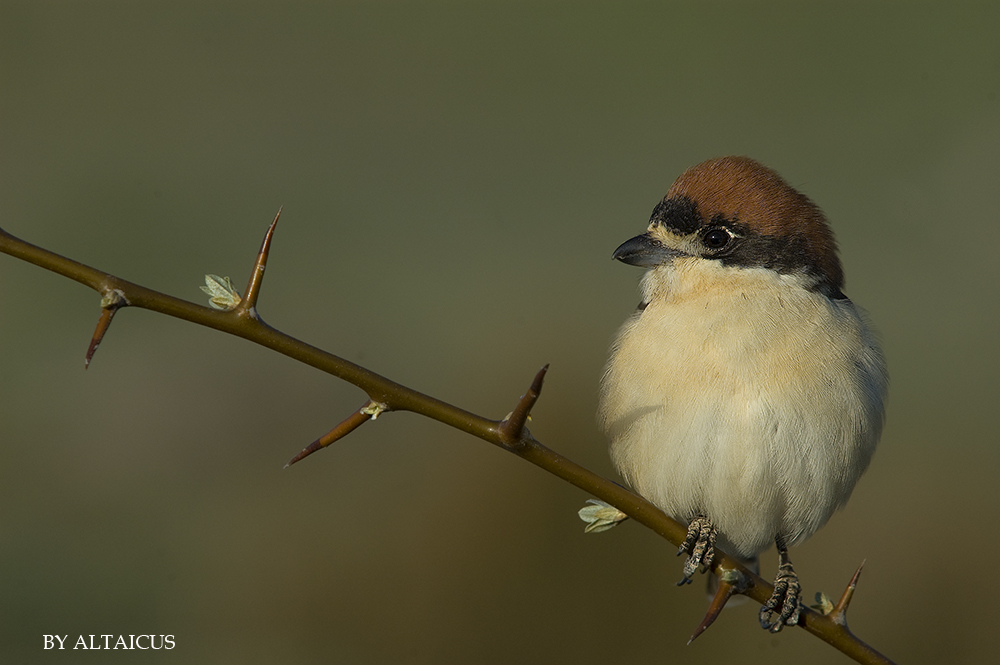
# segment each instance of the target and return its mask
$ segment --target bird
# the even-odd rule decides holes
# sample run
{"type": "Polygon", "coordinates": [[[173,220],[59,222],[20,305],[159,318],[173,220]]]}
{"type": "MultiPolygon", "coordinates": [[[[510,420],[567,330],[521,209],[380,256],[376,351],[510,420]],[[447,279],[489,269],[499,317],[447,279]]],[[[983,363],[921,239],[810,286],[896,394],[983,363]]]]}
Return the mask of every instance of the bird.
{"type": "Polygon", "coordinates": [[[681,584],[689,583],[695,570],[711,567],[717,547],[751,564],[774,543],[779,559],[774,593],[759,611],[760,626],[774,633],[799,622],[801,586],[787,550],[814,535],[847,500],[871,460],[883,428],[888,381],[885,357],[867,314],[844,295],[844,275],[833,234],[821,209],[773,170],[746,156],[729,156],[707,160],[684,171],[653,210],[646,231],[622,243],[612,254],[619,262],[647,269],[640,281],[641,303],[617,332],[600,385],[598,422],[608,440],[612,463],[630,487],[675,520],[690,525],[679,554],[688,553],[681,584]]]}

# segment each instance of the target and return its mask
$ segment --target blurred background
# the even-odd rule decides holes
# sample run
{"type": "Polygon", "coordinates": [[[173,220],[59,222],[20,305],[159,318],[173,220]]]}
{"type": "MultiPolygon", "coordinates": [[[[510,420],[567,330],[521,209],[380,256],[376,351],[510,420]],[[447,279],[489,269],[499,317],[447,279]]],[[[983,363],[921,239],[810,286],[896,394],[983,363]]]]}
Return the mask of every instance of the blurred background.
{"type": "MultiPolygon", "coordinates": [[[[0,226],[16,236],[127,279],[201,304],[204,274],[229,275],[242,288],[268,222],[284,206],[258,311],[270,325],[415,388],[492,418],[508,413],[542,364],[552,365],[530,429],[542,442],[604,475],[614,476],[594,420],[598,383],[611,335],[637,303],[638,270],[610,260],[613,248],[645,227],[651,209],[686,166],[723,154],[748,154],[776,169],[825,209],[839,238],[851,298],[868,309],[883,336],[892,376],[888,425],[878,454],[849,506],[792,556],[810,601],[817,590],[837,598],[861,560],[868,560],[849,619],[857,635],[900,663],[979,662],[995,657],[997,577],[986,572],[1000,542],[996,405],[1000,387],[997,184],[1000,167],[1000,10],[995,5],[843,2],[810,3],[368,2],[32,2],[0,3],[0,226]]],[[[411,414],[390,414],[289,470],[283,463],[365,401],[358,389],[241,340],[146,311],[122,310],[87,372],[82,359],[99,313],[99,296],[79,284],[0,254],[0,660],[7,662],[361,663],[668,662],[680,658],[842,663],[845,657],[803,631],[761,632],[752,603],[727,611],[697,643],[684,645],[707,607],[702,584],[677,589],[681,566],[671,546],[633,522],[600,535],[586,535],[576,513],[588,496],[497,448],[411,414]],[[43,634],[174,634],[177,648],[161,652],[45,652],[43,634]]],[[[775,572],[773,551],[764,556],[763,574],[775,572]]]]}

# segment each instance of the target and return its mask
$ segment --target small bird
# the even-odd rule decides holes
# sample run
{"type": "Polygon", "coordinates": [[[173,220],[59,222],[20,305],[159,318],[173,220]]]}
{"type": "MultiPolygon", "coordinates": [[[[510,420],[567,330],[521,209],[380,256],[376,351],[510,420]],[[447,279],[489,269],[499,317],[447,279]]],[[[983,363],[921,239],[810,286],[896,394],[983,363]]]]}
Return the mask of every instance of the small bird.
{"type": "Polygon", "coordinates": [[[688,553],[681,585],[701,566],[711,566],[716,545],[751,564],[773,541],[780,556],[774,594],[760,611],[761,626],[773,632],[798,622],[800,586],[786,549],[813,535],[847,500],[872,457],[883,426],[888,377],[883,354],[865,315],[843,294],[844,278],[833,235],[820,208],[770,169],[749,158],[729,156],[706,161],[683,172],[653,211],[646,231],[617,247],[612,258],[647,269],[641,281],[641,304],[618,331],[601,384],[598,420],[609,441],[613,464],[631,487],[674,519],[689,524],[687,539],[679,553],[688,553]]]}

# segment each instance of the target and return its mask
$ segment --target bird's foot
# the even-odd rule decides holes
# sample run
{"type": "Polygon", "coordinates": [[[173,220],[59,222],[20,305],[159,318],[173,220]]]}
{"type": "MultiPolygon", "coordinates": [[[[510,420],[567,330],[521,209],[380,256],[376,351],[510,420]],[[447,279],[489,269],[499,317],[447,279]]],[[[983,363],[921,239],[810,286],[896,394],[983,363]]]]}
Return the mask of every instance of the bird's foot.
{"type": "Polygon", "coordinates": [[[706,570],[711,566],[715,556],[715,544],[717,536],[717,531],[709,518],[699,515],[690,522],[685,540],[678,550],[678,556],[685,553],[689,555],[683,567],[683,578],[678,582],[678,586],[691,583],[691,578],[696,570],[702,565],[706,570]]]}
{"type": "Polygon", "coordinates": [[[773,594],[760,610],[760,622],[762,627],[773,633],[778,633],[785,625],[792,626],[797,625],[801,609],[799,598],[801,593],[801,588],[798,577],[793,568],[784,545],[779,539],[778,543],[779,559],[779,567],[775,581],[773,594]]]}

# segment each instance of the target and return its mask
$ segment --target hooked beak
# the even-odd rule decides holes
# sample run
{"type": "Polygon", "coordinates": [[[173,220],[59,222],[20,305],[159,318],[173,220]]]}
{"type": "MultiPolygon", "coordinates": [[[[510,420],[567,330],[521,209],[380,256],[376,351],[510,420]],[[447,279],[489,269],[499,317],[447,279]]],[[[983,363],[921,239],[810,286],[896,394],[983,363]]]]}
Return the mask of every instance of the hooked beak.
{"type": "Polygon", "coordinates": [[[666,246],[646,233],[632,238],[621,244],[614,252],[613,258],[627,264],[642,267],[652,267],[666,263],[684,254],[679,251],[666,246]]]}

